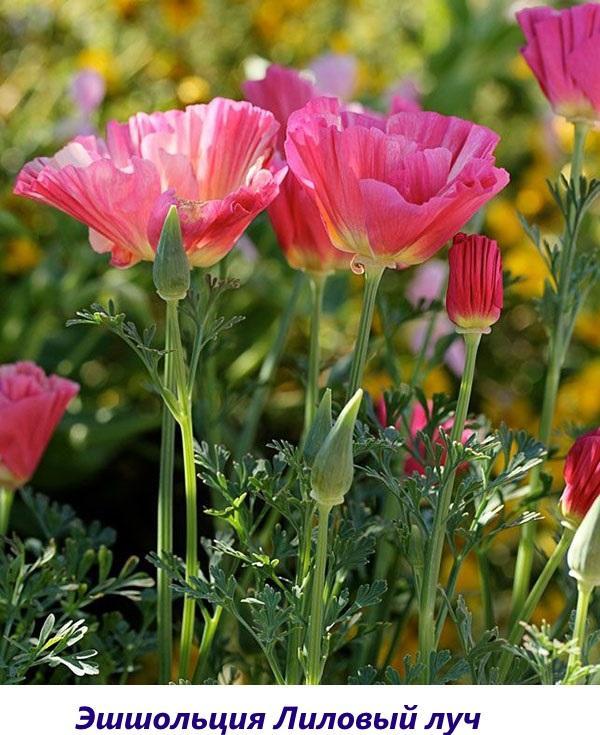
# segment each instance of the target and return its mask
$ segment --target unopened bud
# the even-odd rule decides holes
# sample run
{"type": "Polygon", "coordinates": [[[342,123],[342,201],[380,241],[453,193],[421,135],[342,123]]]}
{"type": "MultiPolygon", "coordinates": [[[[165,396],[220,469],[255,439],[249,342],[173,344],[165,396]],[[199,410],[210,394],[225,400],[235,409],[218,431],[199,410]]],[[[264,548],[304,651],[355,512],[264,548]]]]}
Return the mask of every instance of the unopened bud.
{"type": "Polygon", "coordinates": [[[570,573],[579,583],[589,587],[594,587],[600,585],[600,496],[594,502],[578,527],[568,552],[568,562],[570,573]]]}
{"type": "Polygon", "coordinates": [[[321,400],[316,413],[305,440],[304,449],[304,456],[309,466],[313,462],[317,454],[324,443],[332,427],[332,408],[331,389],[327,388],[321,400]]]}
{"type": "Polygon", "coordinates": [[[154,284],[159,295],[164,301],[177,301],[185,298],[190,286],[190,266],[185,252],[179,218],[176,206],[172,205],[169,209],[162,228],[153,267],[153,276],[154,284]]]}
{"type": "Polygon", "coordinates": [[[310,496],[323,506],[330,507],[343,503],[344,497],[352,485],[354,473],[353,440],[354,427],[362,398],[363,393],[360,388],[345,406],[334,425],[329,432],[314,461],[311,476],[312,491],[310,496]]]}

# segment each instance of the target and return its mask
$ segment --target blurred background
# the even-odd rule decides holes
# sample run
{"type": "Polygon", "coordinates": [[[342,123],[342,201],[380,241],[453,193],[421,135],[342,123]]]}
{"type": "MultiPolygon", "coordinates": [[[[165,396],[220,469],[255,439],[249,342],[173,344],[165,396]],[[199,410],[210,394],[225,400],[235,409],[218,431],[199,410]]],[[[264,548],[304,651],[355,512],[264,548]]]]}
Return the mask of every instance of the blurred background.
{"type": "MultiPolygon", "coordinates": [[[[82,383],[81,396],[73,405],[34,479],[35,489],[74,506],[84,519],[98,518],[119,531],[121,553],[145,554],[153,547],[159,442],[159,407],[134,356],[114,337],[98,329],[64,326],[78,309],[112,298],[139,325],[162,320],[162,310],[154,295],[149,264],[118,272],[88,247],[86,228],[48,207],[12,196],[12,185],[21,165],[37,155],[51,154],[77,132],[102,131],[106,120],[207,101],[217,95],[240,98],[240,83],[249,75],[260,75],[266,60],[307,69],[324,55],[343,55],[350,66],[353,98],[382,109],[394,89],[418,98],[424,108],[465,117],[495,129],[503,137],[496,156],[513,177],[508,188],[489,205],[477,227],[500,242],[506,267],[517,280],[507,294],[507,305],[500,323],[482,343],[473,408],[491,419],[535,432],[543,387],[545,335],[537,317],[534,299],[541,293],[545,272],[540,256],[521,230],[517,209],[551,237],[561,226],[545,181],[567,170],[572,126],[553,116],[519,53],[522,36],[513,19],[517,4],[489,0],[398,0],[392,4],[375,0],[21,0],[0,0],[0,362],[29,359],[82,383]]],[[[228,258],[226,268],[242,285],[222,302],[226,315],[243,314],[246,322],[228,331],[216,350],[205,357],[197,407],[197,436],[234,447],[260,364],[270,346],[294,279],[263,215],[228,258]]],[[[566,449],[570,423],[592,425],[600,423],[600,294],[595,294],[579,318],[558,401],[556,445],[566,449]]],[[[308,290],[305,286],[256,440],[259,454],[271,438],[297,439],[301,420],[308,331],[308,290]]],[[[322,337],[324,369],[349,353],[357,326],[362,283],[358,277],[346,273],[329,280],[322,337]]],[[[396,368],[404,379],[410,378],[422,324],[411,318],[393,332],[396,368]]],[[[439,349],[431,358],[425,393],[457,390],[456,363],[439,349]]],[[[381,297],[391,319],[407,310],[405,293],[416,272],[386,273],[381,297]]],[[[379,353],[370,364],[367,385],[375,397],[391,384],[390,368],[379,353]]],[[[599,175],[600,134],[591,134],[585,172],[599,175]]],[[[584,236],[584,247],[598,246],[600,222],[595,216],[584,236]]],[[[504,550],[495,560],[499,566],[511,558],[504,550]]],[[[375,341],[382,332],[381,318],[375,320],[375,341]]],[[[560,452],[552,470],[560,477],[560,452]]],[[[439,335],[447,348],[450,337],[439,335]]]]}

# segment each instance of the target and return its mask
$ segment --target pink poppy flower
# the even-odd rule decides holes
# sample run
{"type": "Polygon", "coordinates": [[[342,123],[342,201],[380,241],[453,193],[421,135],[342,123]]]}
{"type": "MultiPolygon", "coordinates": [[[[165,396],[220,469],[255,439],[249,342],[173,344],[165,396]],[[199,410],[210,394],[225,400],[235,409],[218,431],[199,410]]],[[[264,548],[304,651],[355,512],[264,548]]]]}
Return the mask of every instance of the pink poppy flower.
{"type": "Polygon", "coordinates": [[[575,442],[567,454],[564,471],[565,487],[561,500],[562,511],[565,517],[578,523],[583,519],[600,493],[600,427],[579,437],[575,442]]]}
{"type": "Polygon", "coordinates": [[[355,56],[349,54],[327,53],[316,58],[310,63],[310,68],[315,77],[316,85],[321,95],[334,96],[344,100],[351,100],[356,91],[358,80],[358,62],[355,56]]]}
{"type": "Polygon", "coordinates": [[[276,197],[285,168],[274,174],[266,168],[272,153],[278,126],[272,114],[246,103],[218,98],[205,105],[195,105],[182,110],[135,115],[125,124],[108,123],[106,141],[93,137],[78,137],[51,158],[39,158],[25,165],[17,179],[14,193],[47,203],[69,214],[90,227],[90,245],[99,253],[111,253],[111,264],[119,267],[129,267],[142,260],[153,261],[164,218],[171,204],[177,204],[185,246],[191,266],[209,267],[226,255],[255,216],[276,197]]]}
{"type": "Polygon", "coordinates": [[[79,386],[74,382],[54,375],[46,376],[43,370],[31,362],[19,362],[0,366],[0,488],[16,489],[24,485],[33,475],[52,436],[70,401],[79,392],[79,386]]]}
{"type": "Polygon", "coordinates": [[[573,121],[583,121],[593,124],[600,121],[600,5],[596,3],[588,3],[557,11],[548,7],[538,7],[522,10],[516,15],[526,39],[526,44],[522,51],[523,55],[536,77],[544,93],[557,113],[573,121]]]}
{"type": "Polygon", "coordinates": [[[369,266],[405,267],[423,262],[437,252],[470,218],[482,205],[508,183],[507,171],[496,168],[493,153],[499,137],[488,129],[460,119],[429,112],[403,112],[384,120],[343,109],[337,99],[316,98],[290,116],[285,148],[288,165],[314,198],[333,244],[341,250],[352,253],[358,272],[369,266]]]}
{"type": "Polygon", "coordinates": [[[350,264],[350,256],[340,251],[332,245],[317,208],[305,189],[292,174],[288,173],[281,185],[279,194],[269,206],[268,213],[279,244],[290,266],[297,269],[324,274],[334,270],[348,268],[350,264]]]}
{"type": "Polygon", "coordinates": [[[503,284],[501,255],[496,241],[480,235],[467,235],[460,233],[454,237],[453,244],[449,251],[449,274],[446,304],[448,316],[461,332],[472,332],[489,333],[491,326],[499,319],[503,304],[503,284]]]}
{"type": "Polygon", "coordinates": [[[280,126],[277,139],[277,149],[282,154],[288,117],[295,111],[302,108],[309,100],[319,96],[319,91],[313,82],[303,76],[295,69],[285,67],[275,64],[269,64],[264,79],[256,80],[249,80],[242,83],[242,90],[246,99],[256,106],[271,112],[280,126]]]}

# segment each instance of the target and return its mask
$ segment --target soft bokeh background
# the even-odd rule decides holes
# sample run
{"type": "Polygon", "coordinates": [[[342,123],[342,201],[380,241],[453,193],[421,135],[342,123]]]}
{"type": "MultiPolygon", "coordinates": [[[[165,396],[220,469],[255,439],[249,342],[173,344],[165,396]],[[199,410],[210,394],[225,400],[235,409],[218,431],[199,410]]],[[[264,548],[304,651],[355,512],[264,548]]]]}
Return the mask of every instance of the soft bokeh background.
{"type": "MultiPolygon", "coordinates": [[[[112,298],[139,324],[162,318],[146,263],[126,272],[114,270],[88,247],[85,228],[50,208],[13,197],[10,187],[21,166],[32,157],[53,152],[81,126],[102,129],[106,119],[203,102],[217,95],[238,97],[244,76],[261,68],[260,58],[304,68],[323,53],[353,55],[357,65],[355,98],[383,109],[389,90],[418,88],[424,108],[469,118],[492,127],[502,135],[497,159],[513,176],[509,189],[488,206],[481,229],[500,241],[508,270],[522,279],[509,291],[502,321],[483,343],[475,387],[474,408],[490,417],[535,432],[543,385],[545,337],[532,299],[540,294],[545,273],[542,261],[521,230],[516,210],[535,221],[552,237],[561,225],[544,181],[566,167],[572,139],[570,125],[553,117],[518,51],[522,36],[512,17],[517,5],[491,0],[400,0],[388,3],[377,0],[61,0],[0,0],[0,362],[31,358],[51,370],[80,381],[83,387],[34,480],[35,488],[76,507],[85,518],[97,517],[119,530],[122,552],[145,554],[153,545],[159,434],[158,401],[147,393],[143,371],[122,344],[100,330],[64,326],[77,309],[112,298]],[[84,114],[73,81],[84,69],[97,72],[106,95],[98,108],[84,114]]],[[[227,314],[245,314],[246,324],[227,333],[216,352],[206,357],[198,407],[198,436],[234,445],[259,365],[268,348],[294,276],[283,260],[264,217],[248,232],[251,240],[228,257],[227,270],[243,284],[226,302],[227,314]]],[[[558,402],[556,443],[564,453],[570,423],[592,425],[600,423],[600,295],[595,293],[579,319],[558,402]]],[[[273,437],[297,438],[302,406],[302,380],[307,343],[308,315],[306,289],[270,397],[256,446],[273,437]]],[[[343,274],[329,284],[323,330],[324,364],[330,366],[350,351],[357,324],[361,283],[358,277],[343,274]]],[[[394,338],[400,373],[408,379],[415,359],[410,347],[413,322],[399,328],[394,338]]],[[[433,366],[425,382],[426,393],[456,390],[456,375],[442,362],[433,366]]],[[[382,291],[389,304],[400,307],[412,273],[387,273],[382,291]]],[[[371,364],[367,382],[375,395],[391,384],[384,358],[378,355],[371,364]]],[[[590,136],[586,173],[599,175],[600,134],[590,136]]],[[[499,577],[511,575],[511,549],[502,545],[492,560],[499,577]]],[[[600,222],[596,215],[583,237],[584,247],[598,247],[600,222]]],[[[466,565],[465,590],[477,582],[466,565]]],[[[560,451],[553,470],[560,478],[560,451]]]]}

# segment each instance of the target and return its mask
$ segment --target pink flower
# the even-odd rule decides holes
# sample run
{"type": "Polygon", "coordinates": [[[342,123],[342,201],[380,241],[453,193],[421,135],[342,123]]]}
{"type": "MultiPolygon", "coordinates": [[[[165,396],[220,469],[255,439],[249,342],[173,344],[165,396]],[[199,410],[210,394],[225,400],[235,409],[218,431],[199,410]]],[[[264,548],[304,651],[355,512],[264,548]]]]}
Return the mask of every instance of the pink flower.
{"type": "Polygon", "coordinates": [[[246,103],[217,98],[205,105],[194,105],[182,110],[135,115],[125,124],[114,122],[108,124],[106,141],[91,136],[77,138],[51,158],[39,158],[25,165],[17,180],[14,193],[51,204],[90,227],[90,243],[97,252],[111,254],[111,264],[127,268],[142,260],[153,261],[163,222],[170,205],[175,203],[179,210],[185,246],[191,266],[209,267],[227,254],[255,216],[276,197],[285,168],[274,175],[266,167],[271,156],[278,127],[272,114],[246,103]]]}
{"type": "Polygon", "coordinates": [[[391,267],[404,267],[420,263],[431,257],[486,202],[508,183],[508,173],[494,166],[493,152],[499,137],[488,129],[460,119],[427,112],[400,113],[385,120],[343,109],[338,101],[332,98],[316,98],[290,116],[285,148],[288,165],[314,198],[333,244],[341,250],[354,254],[358,268],[374,264],[391,267]]]}
{"type": "MultiPolygon", "coordinates": [[[[425,356],[428,361],[434,356],[439,340],[455,332],[455,327],[443,313],[436,313],[433,328],[429,340],[429,344],[425,352],[425,356]]],[[[455,375],[462,376],[465,364],[465,350],[464,339],[455,339],[446,350],[443,357],[445,363],[455,375]]],[[[430,317],[425,316],[415,322],[410,333],[410,340],[409,345],[412,352],[416,355],[421,351],[428,332],[430,328],[430,317]]]]}
{"type": "Polygon", "coordinates": [[[480,235],[467,235],[460,233],[454,237],[453,244],[449,251],[449,278],[446,299],[447,314],[461,332],[474,332],[489,333],[491,325],[499,319],[503,304],[503,287],[501,254],[496,242],[480,235]]]}
{"type": "MultiPolygon", "coordinates": [[[[429,422],[429,418],[425,409],[421,403],[417,402],[414,407],[410,420],[409,427],[411,439],[411,447],[413,453],[406,460],[404,468],[406,474],[411,475],[415,472],[422,475],[425,474],[425,467],[427,462],[426,449],[424,443],[417,437],[417,433],[425,431],[429,422]]],[[[438,428],[434,429],[431,438],[433,444],[443,446],[443,443],[439,428],[443,429],[445,433],[450,433],[455,421],[451,418],[446,421],[438,428]]],[[[463,444],[475,433],[471,430],[464,430],[461,437],[461,441],[463,444]]],[[[440,458],[440,462],[442,466],[445,464],[447,453],[444,449],[440,458]]],[[[431,410],[432,403],[430,401],[428,405],[431,410]]]]}
{"type": "Polygon", "coordinates": [[[316,273],[327,273],[337,269],[349,268],[350,256],[333,247],[323,224],[317,207],[294,175],[289,172],[280,187],[280,193],[267,209],[280,246],[288,262],[291,267],[316,273]]]}
{"type": "Polygon", "coordinates": [[[93,69],[83,69],[73,77],[71,84],[71,96],[80,113],[84,118],[88,118],[101,104],[105,96],[106,86],[103,76],[93,69]]]}
{"type": "Polygon", "coordinates": [[[282,154],[287,122],[290,115],[295,111],[301,108],[310,100],[318,96],[319,92],[314,84],[296,70],[271,63],[267,69],[264,79],[247,81],[242,84],[242,90],[246,99],[256,106],[271,112],[280,126],[277,141],[277,148],[282,154]]]}
{"type": "Polygon", "coordinates": [[[544,93],[557,113],[575,121],[579,120],[594,123],[600,121],[600,4],[588,3],[558,11],[547,7],[538,7],[523,10],[516,15],[527,42],[522,52],[538,81],[544,93]]]}
{"type": "Polygon", "coordinates": [[[579,437],[574,443],[567,455],[564,470],[565,487],[561,500],[562,514],[568,519],[579,523],[587,513],[596,499],[600,494],[600,427],[579,437]]]}
{"type": "Polygon", "coordinates": [[[0,486],[9,489],[18,489],[32,477],[51,438],[69,402],[80,390],[76,383],[54,375],[47,377],[41,368],[30,361],[0,366],[0,486]]]}
{"type": "Polygon", "coordinates": [[[446,261],[436,260],[431,260],[415,269],[414,274],[406,289],[406,297],[411,304],[416,308],[422,302],[429,304],[440,297],[442,289],[446,281],[448,273],[448,267],[446,261]]]}

